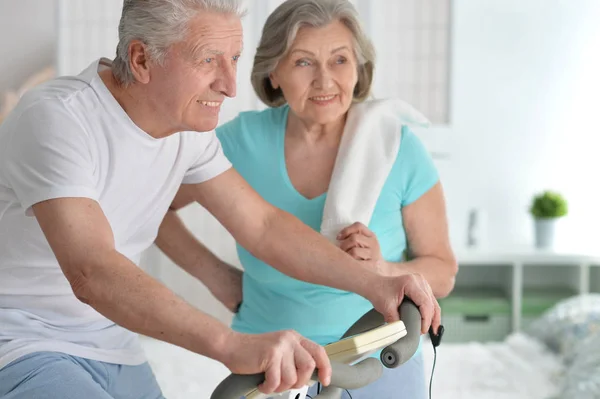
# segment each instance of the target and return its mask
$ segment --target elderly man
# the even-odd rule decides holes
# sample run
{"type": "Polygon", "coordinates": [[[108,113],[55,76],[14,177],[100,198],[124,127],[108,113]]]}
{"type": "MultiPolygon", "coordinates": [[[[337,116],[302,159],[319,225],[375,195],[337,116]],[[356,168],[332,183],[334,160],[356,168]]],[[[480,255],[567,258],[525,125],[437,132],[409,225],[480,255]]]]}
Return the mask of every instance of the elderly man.
{"type": "Polygon", "coordinates": [[[316,366],[324,383],[328,384],[331,370],[323,348],[290,331],[257,335],[239,334],[186,303],[137,267],[141,253],[153,243],[161,222],[181,184],[191,185],[194,199],[207,209],[250,251],[291,277],[361,294],[390,320],[397,319],[397,307],[405,293],[421,307],[425,326],[439,324],[439,309],[429,287],[420,276],[384,277],[368,269],[288,214],[272,207],[259,197],[231,167],[213,133],[224,97],[234,97],[236,64],[242,50],[242,30],[238,0],[125,0],[119,31],[120,39],[115,60],[99,59],[77,76],[57,79],[28,92],[0,128],[0,398],[159,398],[163,396],[138,344],[137,333],[169,342],[220,361],[235,373],[266,373],[261,390],[268,393],[305,385],[316,366]]]}

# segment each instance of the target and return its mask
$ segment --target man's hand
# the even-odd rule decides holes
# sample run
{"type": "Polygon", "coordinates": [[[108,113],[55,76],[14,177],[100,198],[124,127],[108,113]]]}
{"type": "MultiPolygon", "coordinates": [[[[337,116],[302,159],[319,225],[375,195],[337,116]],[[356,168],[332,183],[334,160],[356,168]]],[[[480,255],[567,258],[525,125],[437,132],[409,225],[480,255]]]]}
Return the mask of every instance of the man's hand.
{"type": "Polygon", "coordinates": [[[398,310],[405,296],[411,299],[417,306],[421,314],[421,333],[424,334],[428,332],[430,325],[437,334],[441,319],[441,309],[427,281],[419,274],[407,274],[399,276],[391,277],[381,276],[379,283],[372,286],[371,292],[366,294],[367,299],[369,299],[376,310],[382,314],[387,322],[397,321],[399,317],[398,310]]]}
{"type": "Polygon", "coordinates": [[[316,367],[319,380],[325,386],[329,385],[331,377],[331,365],[324,348],[293,331],[279,331],[270,333],[253,335],[232,332],[226,343],[226,352],[222,361],[234,374],[253,374],[259,372],[265,372],[265,382],[258,387],[260,391],[266,394],[277,393],[292,389],[297,389],[308,384],[316,367]]]}

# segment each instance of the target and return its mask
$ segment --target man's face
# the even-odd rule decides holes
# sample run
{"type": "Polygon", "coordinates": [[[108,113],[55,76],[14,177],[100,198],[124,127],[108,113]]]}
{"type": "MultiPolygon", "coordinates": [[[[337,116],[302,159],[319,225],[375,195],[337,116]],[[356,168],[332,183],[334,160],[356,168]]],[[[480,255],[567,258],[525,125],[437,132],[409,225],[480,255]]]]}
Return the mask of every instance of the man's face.
{"type": "Polygon", "coordinates": [[[242,50],[242,27],[240,19],[233,15],[229,15],[204,12],[189,22],[189,30],[184,40],[170,47],[163,66],[155,65],[150,70],[149,95],[154,103],[154,109],[159,112],[168,124],[180,130],[209,131],[217,127],[220,108],[225,97],[234,97],[236,93],[236,72],[237,62],[242,50]]]}

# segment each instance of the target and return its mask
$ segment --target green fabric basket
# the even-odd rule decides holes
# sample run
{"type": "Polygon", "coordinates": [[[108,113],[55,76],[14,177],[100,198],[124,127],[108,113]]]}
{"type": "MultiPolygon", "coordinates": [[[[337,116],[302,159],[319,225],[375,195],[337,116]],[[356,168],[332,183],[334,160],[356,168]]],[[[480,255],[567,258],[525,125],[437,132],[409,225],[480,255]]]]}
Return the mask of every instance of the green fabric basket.
{"type": "Polygon", "coordinates": [[[547,310],[551,308],[559,302],[565,299],[573,296],[577,294],[575,290],[567,287],[525,287],[523,291],[522,309],[521,312],[523,316],[538,316],[542,314],[547,310]]]}
{"type": "Polygon", "coordinates": [[[507,315],[511,313],[511,307],[510,302],[506,294],[500,289],[496,287],[479,287],[475,288],[457,288],[447,297],[439,300],[440,305],[443,314],[450,315],[507,315]]]}

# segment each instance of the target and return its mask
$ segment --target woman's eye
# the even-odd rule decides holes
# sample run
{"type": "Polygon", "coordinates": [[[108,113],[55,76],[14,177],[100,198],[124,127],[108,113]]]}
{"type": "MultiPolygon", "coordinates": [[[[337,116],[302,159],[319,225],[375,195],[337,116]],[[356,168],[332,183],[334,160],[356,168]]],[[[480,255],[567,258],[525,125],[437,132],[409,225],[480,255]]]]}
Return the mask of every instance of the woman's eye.
{"type": "Polygon", "coordinates": [[[345,57],[342,57],[338,58],[336,62],[339,64],[343,64],[347,62],[347,59],[345,57]]]}
{"type": "Polygon", "coordinates": [[[306,60],[300,60],[296,62],[296,65],[299,66],[306,66],[310,65],[308,61],[306,60]]]}

